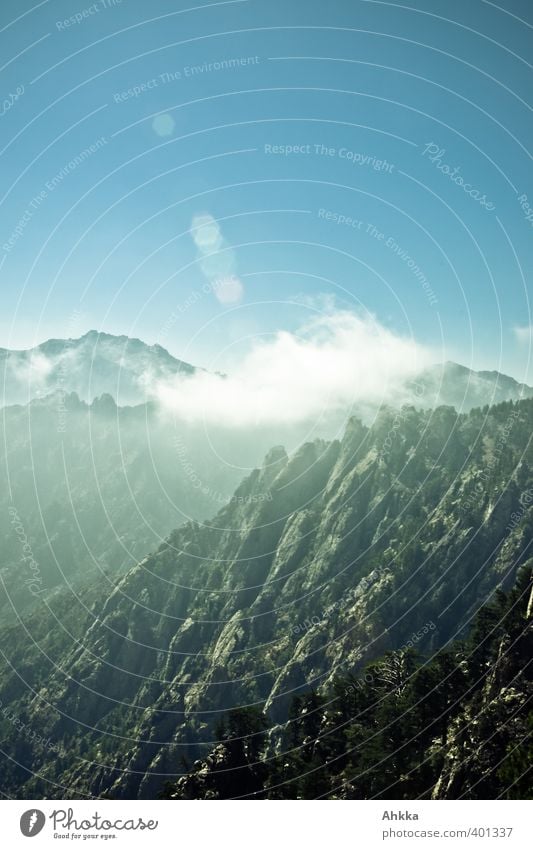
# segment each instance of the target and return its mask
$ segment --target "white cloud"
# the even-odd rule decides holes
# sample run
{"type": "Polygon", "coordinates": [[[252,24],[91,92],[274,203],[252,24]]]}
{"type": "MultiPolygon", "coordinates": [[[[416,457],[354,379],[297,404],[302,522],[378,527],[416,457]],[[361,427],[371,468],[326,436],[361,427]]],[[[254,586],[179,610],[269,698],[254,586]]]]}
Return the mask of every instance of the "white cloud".
{"type": "Polygon", "coordinates": [[[36,390],[43,390],[46,386],[47,380],[54,367],[53,362],[41,352],[37,350],[31,352],[30,356],[23,356],[11,355],[8,360],[8,365],[15,379],[22,385],[26,385],[30,388],[36,390]]]}
{"type": "Polygon", "coordinates": [[[351,404],[393,402],[402,395],[405,382],[431,362],[428,353],[412,340],[397,336],[370,317],[363,317],[347,311],[335,311],[314,319],[297,333],[278,332],[270,342],[256,342],[231,376],[223,377],[208,372],[198,373],[192,377],[175,377],[157,382],[152,386],[154,395],[162,407],[181,419],[191,423],[200,421],[232,427],[246,427],[251,425],[290,424],[312,420],[325,412],[347,409],[351,404]]]}

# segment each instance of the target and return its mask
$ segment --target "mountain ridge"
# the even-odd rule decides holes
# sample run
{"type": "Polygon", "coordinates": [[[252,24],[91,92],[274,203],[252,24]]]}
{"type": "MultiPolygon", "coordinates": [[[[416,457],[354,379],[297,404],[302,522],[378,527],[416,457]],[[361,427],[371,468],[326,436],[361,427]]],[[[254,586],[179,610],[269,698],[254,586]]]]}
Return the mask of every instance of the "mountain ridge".
{"type": "MultiPolygon", "coordinates": [[[[112,592],[89,591],[91,613],[81,612],[76,600],[60,622],[69,629],[78,628],[70,619],[82,617],[82,637],[76,646],[48,634],[40,644],[47,654],[36,667],[37,654],[15,629],[8,643],[16,661],[20,651],[37,695],[31,698],[7,670],[0,697],[23,717],[31,710],[32,722],[71,753],[66,761],[52,760],[46,752],[32,751],[38,777],[13,774],[9,779],[18,792],[33,798],[55,793],[48,781],[57,781],[71,793],[116,798],[154,798],[170,775],[177,775],[183,746],[198,754],[212,743],[215,716],[238,705],[264,705],[272,721],[284,725],[293,695],[332,685],[341,670],[355,672],[374,658],[402,646],[411,635],[433,622],[418,648],[432,652],[462,632],[495,587],[509,588],[520,565],[524,564],[533,530],[533,507],[526,503],[520,522],[511,521],[523,494],[531,488],[531,441],[533,401],[527,400],[460,415],[446,406],[430,412],[406,410],[388,454],[381,449],[395,419],[394,411],[385,411],[371,428],[352,419],[342,441],[307,443],[291,458],[276,448],[264,467],[251,473],[212,521],[190,522],[172,533],[159,549],[116,580],[112,592]]],[[[17,743],[7,735],[8,752],[17,743]]]]}
{"type": "Polygon", "coordinates": [[[3,374],[1,404],[8,407],[14,403],[26,403],[36,397],[57,389],[70,393],[74,391],[83,400],[90,404],[95,397],[105,394],[111,394],[120,406],[141,403],[147,400],[147,380],[168,379],[176,375],[190,376],[199,370],[184,361],[176,359],[161,344],[148,345],[138,338],[113,335],[92,330],[80,337],[68,339],[50,339],[32,348],[20,350],[0,349],[0,364],[3,374]]]}
{"type": "MultiPolygon", "coordinates": [[[[205,370],[173,356],[160,344],[149,345],[137,337],[119,336],[90,329],[80,337],[65,339],[49,339],[32,348],[16,350],[0,348],[0,367],[3,371],[1,406],[9,406],[14,403],[26,403],[36,395],[48,394],[50,388],[77,393],[81,399],[91,403],[94,398],[104,394],[111,394],[119,406],[140,404],[149,399],[149,383],[158,380],[169,380],[178,375],[192,376],[205,370]]],[[[427,407],[448,404],[465,411],[473,407],[533,396],[533,388],[509,376],[494,370],[475,371],[451,360],[422,370],[415,380],[406,382],[407,389],[401,401],[427,407]]]]}

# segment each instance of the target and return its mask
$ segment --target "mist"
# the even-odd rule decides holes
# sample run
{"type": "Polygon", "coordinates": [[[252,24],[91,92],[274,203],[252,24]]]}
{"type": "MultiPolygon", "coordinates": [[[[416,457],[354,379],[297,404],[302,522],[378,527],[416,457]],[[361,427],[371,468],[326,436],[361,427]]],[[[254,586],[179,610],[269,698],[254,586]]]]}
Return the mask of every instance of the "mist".
{"type": "Polygon", "coordinates": [[[338,310],[310,321],[294,333],[279,331],[267,342],[258,340],[228,376],[199,371],[188,377],[179,374],[153,382],[150,390],[162,408],[187,423],[202,423],[233,428],[247,428],[251,426],[292,425],[319,419],[325,414],[346,411],[355,405],[395,403],[405,396],[405,384],[431,362],[430,353],[413,340],[394,333],[377,322],[374,318],[338,310]]]}

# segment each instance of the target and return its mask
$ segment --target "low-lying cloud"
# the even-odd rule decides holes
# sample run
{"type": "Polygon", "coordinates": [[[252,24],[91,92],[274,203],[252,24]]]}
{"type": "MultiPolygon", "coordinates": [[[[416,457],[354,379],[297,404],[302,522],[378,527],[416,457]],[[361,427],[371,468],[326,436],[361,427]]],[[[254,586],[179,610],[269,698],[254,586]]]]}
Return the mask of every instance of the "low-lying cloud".
{"type": "Polygon", "coordinates": [[[279,424],[294,424],[318,418],[326,412],[348,409],[355,404],[393,403],[404,395],[405,383],[430,363],[428,353],[413,340],[395,334],[370,317],[363,317],[347,311],[336,311],[315,319],[296,333],[280,331],[268,342],[257,342],[229,377],[206,372],[198,372],[190,377],[178,375],[155,382],[151,389],[162,408],[189,423],[202,422],[230,427],[279,424]]]}

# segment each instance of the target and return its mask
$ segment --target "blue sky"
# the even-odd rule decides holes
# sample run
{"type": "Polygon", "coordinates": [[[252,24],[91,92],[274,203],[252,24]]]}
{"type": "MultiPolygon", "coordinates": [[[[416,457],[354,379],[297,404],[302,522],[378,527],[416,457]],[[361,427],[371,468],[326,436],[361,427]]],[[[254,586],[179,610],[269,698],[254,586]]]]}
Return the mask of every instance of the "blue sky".
{"type": "Polygon", "coordinates": [[[225,3],[98,1],[23,3],[3,0],[0,15],[2,69],[0,253],[3,305],[0,320],[0,346],[26,347],[50,337],[77,336],[93,328],[161,343],[175,354],[196,364],[228,368],[256,340],[284,330],[295,333],[316,311],[342,309],[372,315],[388,329],[432,348],[436,359],[454,359],[476,368],[498,369],[532,383],[529,291],[533,259],[532,78],[533,10],[526,0],[398,3],[349,0],[286,2],[259,0],[225,3]]]}

